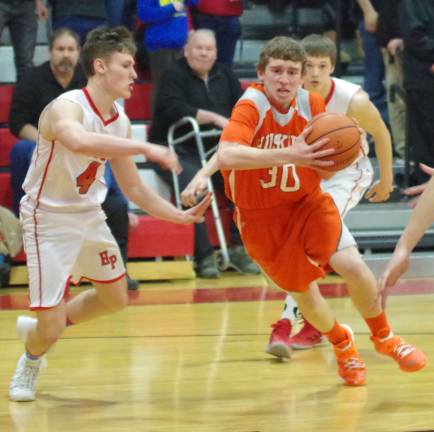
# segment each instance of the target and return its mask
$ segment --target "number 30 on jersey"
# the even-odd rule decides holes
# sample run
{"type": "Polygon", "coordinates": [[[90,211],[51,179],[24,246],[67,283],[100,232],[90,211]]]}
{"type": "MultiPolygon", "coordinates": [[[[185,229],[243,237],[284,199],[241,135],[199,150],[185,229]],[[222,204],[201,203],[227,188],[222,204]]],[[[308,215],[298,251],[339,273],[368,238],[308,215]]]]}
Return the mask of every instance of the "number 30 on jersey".
{"type": "Polygon", "coordinates": [[[294,164],[288,164],[281,167],[275,167],[271,168],[267,171],[269,178],[266,180],[261,179],[260,182],[262,188],[267,189],[273,188],[279,185],[282,192],[294,192],[300,189],[300,181],[294,164]],[[280,176],[280,182],[278,181],[280,176]],[[279,177],[279,172],[281,174],[279,177]]]}

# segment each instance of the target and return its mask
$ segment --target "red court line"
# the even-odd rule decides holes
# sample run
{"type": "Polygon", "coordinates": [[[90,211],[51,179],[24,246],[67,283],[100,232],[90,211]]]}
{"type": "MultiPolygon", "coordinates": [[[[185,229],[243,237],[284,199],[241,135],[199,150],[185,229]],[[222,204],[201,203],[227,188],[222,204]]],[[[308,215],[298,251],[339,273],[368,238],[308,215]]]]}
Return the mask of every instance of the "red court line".
{"type": "MultiPolygon", "coordinates": [[[[208,288],[177,290],[165,290],[158,291],[154,290],[150,291],[143,289],[129,293],[129,304],[137,306],[142,305],[158,305],[202,303],[236,302],[239,301],[261,301],[284,300],[286,293],[283,291],[279,291],[263,287],[234,287],[230,288],[208,288]]],[[[430,294],[434,293],[434,280],[405,281],[394,288],[392,295],[430,294]]],[[[28,301],[27,290],[25,294],[8,294],[0,295],[0,310],[16,310],[28,308],[28,301]]],[[[347,296],[346,286],[343,282],[336,284],[320,284],[321,291],[325,297],[336,298],[347,296]]]]}

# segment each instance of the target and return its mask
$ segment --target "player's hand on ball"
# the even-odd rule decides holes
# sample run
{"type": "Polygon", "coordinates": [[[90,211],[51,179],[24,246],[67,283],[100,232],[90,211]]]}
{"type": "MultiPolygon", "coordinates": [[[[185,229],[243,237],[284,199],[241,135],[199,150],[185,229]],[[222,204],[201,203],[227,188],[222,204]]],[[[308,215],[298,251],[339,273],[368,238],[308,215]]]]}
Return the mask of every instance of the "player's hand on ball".
{"type": "Polygon", "coordinates": [[[309,127],[304,129],[300,135],[296,137],[292,144],[288,149],[295,160],[295,165],[318,167],[325,167],[333,165],[333,161],[326,160],[326,157],[334,153],[334,149],[331,148],[323,150],[322,147],[329,142],[329,138],[320,139],[310,145],[306,143],[306,138],[313,128],[309,127]]]}
{"type": "Polygon", "coordinates": [[[321,143],[320,151],[324,151],[329,148],[334,149],[334,153],[321,157],[321,161],[333,161],[333,164],[319,167],[327,171],[340,171],[353,163],[360,155],[362,130],[359,127],[351,118],[341,114],[324,112],[311,119],[303,133],[305,142],[311,146],[316,146],[321,143]],[[327,138],[326,142],[322,141],[327,138]]]}

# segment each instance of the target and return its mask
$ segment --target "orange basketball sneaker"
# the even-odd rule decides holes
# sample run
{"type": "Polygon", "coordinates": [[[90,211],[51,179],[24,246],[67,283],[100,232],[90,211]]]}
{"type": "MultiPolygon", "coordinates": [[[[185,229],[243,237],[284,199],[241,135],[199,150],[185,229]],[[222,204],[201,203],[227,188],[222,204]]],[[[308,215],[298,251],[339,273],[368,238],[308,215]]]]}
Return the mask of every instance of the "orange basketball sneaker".
{"type": "Polygon", "coordinates": [[[367,376],[365,364],[355,347],[353,334],[351,329],[346,325],[340,324],[345,328],[348,338],[340,343],[333,345],[338,365],[338,372],[346,385],[351,386],[361,386],[365,384],[367,376]]]}
{"type": "Polygon", "coordinates": [[[427,360],[425,354],[418,348],[406,342],[398,336],[394,335],[391,330],[385,329],[380,332],[379,337],[372,336],[369,338],[373,341],[376,351],[384,355],[386,355],[394,359],[398,364],[401,370],[408,372],[413,372],[422,369],[426,364],[427,360]]]}

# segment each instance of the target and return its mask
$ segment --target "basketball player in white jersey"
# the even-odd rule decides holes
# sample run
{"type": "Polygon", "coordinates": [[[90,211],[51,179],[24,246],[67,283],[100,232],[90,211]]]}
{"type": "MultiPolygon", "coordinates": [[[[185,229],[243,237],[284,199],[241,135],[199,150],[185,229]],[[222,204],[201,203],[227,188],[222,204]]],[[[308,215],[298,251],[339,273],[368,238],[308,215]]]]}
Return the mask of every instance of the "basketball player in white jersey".
{"type": "Polygon", "coordinates": [[[22,223],[29,275],[30,309],[36,312],[36,318],[19,317],[17,323],[18,333],[25,343],[25,352],[20,358],[9,388],[9,399],[16,401],[30,401],[35,399],[35,383],[46,352],[56,343],[67,325],[76,324],[120,310],[128,304],[125,271],[119,249],[105,222],[105,217],[100,205],[105,198],[104,167],[107,159],[125,196],[146,212],[156,217],[177,223],[188,224],[203,221],[203,214],[211,202],[209,195],[193,209],[181,211],[163,199],[142,183],[132,156],[141,155],[169,169],[180,170],[176,157],[165,147],[132,140],[130,123],[123,110],[114,100],[130,97],[133,83],[137,76],[134,69],[135,46],[128,29],[119,27],[114,29],[99,28],[89,34],[82,53],[82,62],[89,81],[85,88],[64,93],[47,106],[40,117],[37,146],[23,187],[26,193],[21,202],[20,214],[22,223]],[[82,279],[91,281],[94,287],[79,294],[69,301],[66,296],[70,282],[78,283],[82,279]]]}
{"type": "MultiPolygon", "coordinates": [[[[331,194],[343,218],[364,196],[372,202],[379,202],[387,200],[392,190],[393,177],[392,170],[392,150],[390,134],[378,111],[361,87],[348,81],[332,77],[336,60],[336,48],[334,42],[326,37],[318,35],[309,35],[301,41],[306,51],[306,58],[303,82],[304,89],[321,94],[326,104],[326,111],[345,114],[355,119],[363,129],[373,136],[375,144],[375,152],[379,163],[380,179],[372,184],[373,168],[367,155],[369,150],[365,133],[362,139],[363,153],[347,168],[338,172],[332,177],[322,181],[322,189],[331,194]]],[[[383,328],[382,311],[377,299],[375,278],[360,256],[355,246],[356,242],[352,238],[352,246],[345,249],[347,260],[342,260],[341,267],[334,270],[343,277],[352,294],[352,299],[364,318],[372,324],[371,331],[378,324],[383,328]]],[[[290,332],[296,318],[296,304],[289,294],[280,320],[274,324],[269,343],[266,347],[266,352],[279,357],[289,357],[291,348],[300,349],[310,348],[322,342],[322,335],[306,321],[301,321],[301,330],[290,338],[290,332]]]]}

